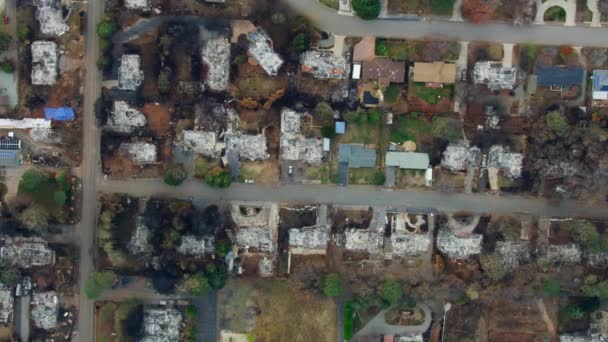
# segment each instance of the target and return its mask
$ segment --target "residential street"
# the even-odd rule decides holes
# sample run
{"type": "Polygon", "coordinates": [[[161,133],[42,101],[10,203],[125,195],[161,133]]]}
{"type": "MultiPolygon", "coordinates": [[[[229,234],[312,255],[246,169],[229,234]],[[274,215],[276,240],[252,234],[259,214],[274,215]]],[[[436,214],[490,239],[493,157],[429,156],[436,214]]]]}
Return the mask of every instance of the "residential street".
{"type": "Polygon", "coordinates": [[[522,213],[543,216],[561,216],[608,217],[608,205],[590,205],[584,202],[568,200],[553,203],[545,199],[523,196],[452,193],[448,194],[433,191],[417,190],[389,190],[368,186],[355,186],[341,187],[330,185],[303,185],[295,184],[276,186],[270,186],[254,184],[234,184],[228,189],[211,188],[203,182],[195,180],[187,181],[179,187],[172,187],[165,185],[162,179],[132,179],[121,181],[98,181],[97,189],[102,192],[126,193],[135,196],[163,196],[183,198],[194,197],[210,201],[223,202],[234,200],[246,201],[291,202],[299,202],[390,207],[428,208],[443,211],[464,211],[480,213],[522,213]]]}
{"type": "Polygon", "coordinates": [[[100,77],[96,64],[98,53],[98,38],[96,32],[96,23],[101,20],[103,13],[103,5],[106,1],[88,1],[87,15],[85,63],[86,67],[86,74],[84,92],[83,152],[80,174],[82,181],[83,192],[81,222],[76,226],[77,239],[80,249],[79,276],[79,296],[78,333],[72,340],[83,342],[93,340],[94,332],[94,302],[87,298],[84,291],[84,284],[89,273],[93,270],[94,252],[94,243],[97,207],[97,195],[95,182],[99,160],[99,131],[95,125],[94,104],[101,92],[100,77]]]}
{"type": "Polygon", "coordinates": [[[421,38],[431,36],[437,36],[460,41],[485,41],[511,43],[533,43],[545,45],[564,45],[608,47],[608,41],[605,29],[581,26],[571,27],[553,25],[537,26],[536,25],[516,27],[506,23],[488,23],[480,26],[469,22],[461,22],[442,20],[424,20],[417,21],[393,19],[381,19],[369,21],[362,20],[355,16],[342,16],[321,4],[316,0],[285,0],[295,11],[307,17],[317,26],[323,30],[341,35],[354,36],[375,36],[395,38],[421,38]]]}

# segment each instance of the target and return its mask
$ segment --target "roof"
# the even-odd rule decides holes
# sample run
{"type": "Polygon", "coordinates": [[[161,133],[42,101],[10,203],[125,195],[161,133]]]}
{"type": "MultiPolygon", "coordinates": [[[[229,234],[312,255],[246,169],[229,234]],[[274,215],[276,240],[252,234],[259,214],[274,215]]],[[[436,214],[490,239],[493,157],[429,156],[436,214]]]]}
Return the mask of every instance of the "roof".
{"type": "Polygon", "coordinates": [[[486,61],[482,61],[475,64],[473,76],[474,76],[474,82],[478,84],[485,84],[490,90],[513,89],[517,80],[517,72],[515,68],[511,67],[503,67],[502,62],[486,61]]]}
{"type": "Polygon", "coordinates": [[[363,96],[363,104],[371,105],[375,105],[379,104],[379,98],[374,96],[370,91],[364,91],[363,96]]]}
{"type": "Polygon", "coordinates": [[[9,119],[0,119],[0,129],[23,129],[38,128],[47,129],[51,128],[51,121],[43,119],[26,118],[21,120],[9,119]]]}
{"type": "Polygon", "coordinates": [[[403,169],[426,170],[429,166],[430,163],[428,153],[408,152],[397,152],[389,151],[386,155],[386,166],[394,166],[403,169]]]}
{"type": "Polygon", "coordinates": [[[608,70],[593,70],[593,100],[608,100],[608,70]]]}
{"type": "Polygon", "coordinates": [[[74,120],[75,115],[74,113],[74,109],[70,107],[61,107],[59,108],[45,108],[44,110],[45,118],[46,120],[69,121],[74,120]]]}
{"type": "Polygon", "coordinates": [[[455,64],[450,63],[440,62],[424,63],[418,62],[414,64],[413,78],[414,82],[435,83],[442,83],[451,84],[455,82],[456,76],[456,68],[455,64]]]}
{"type": "Polygon", "coordinates": [[[20,139],[12,137],[1,137],[0,140],[0,149],[5,150],[20,150],[21,146],[21,144],[20,139]]]}
{"type": "Polygon", "coordinates": [[[303,72],[310,73],[316,78],[321,79],[345,79],[348,75],[349,65],[344,57],[340,56],[336,56],[330,51],[322,51],[310,50],[301,55],[301,69],[303,72]]]}
{"type": "Polygon", "coordinates": [[[340,144],[338,147],[338,163],[348,163],[348,167],[351,168],[376,167],[376,150],[364,148],[362,145],[352,144],[340,144]]]}
{"type": "Polygon", "coordinates": [[[399,62],[383,58],[370,61],[364,61],[362,64],[362,78],[364,81],[371,80],[380,80],[387,83],[401,83],[405,82],[405,78],[406,66],[404,62],[399,62]]]}
{"type": "Polygon", "coordinates": [[[20,165],[20,154],[18,150],[8,150],[0,149],[0,166],[16,166],[20,165]]]}
{"type": "Polygon", "coordinates": [[[537,86],[544,87],[558,86],[559,87],[569,87],[575,85],[581,85],[585,76],[584,69],[580,67],[572,67],[550,66],[547,67],[539,66],[536,71],[537,75],[537,86]]]}
{"type": "Polygon", "coordinates": [[[338,134],[344,134],[345,132],[345,128],[346,126],[344,121],[337,121],[335,124],[335,132],[338,134]]]}
{"type": "Polygon", "coordinates": [[[353,79],[357,80],[361,78],[361,74],[362,68],[361,64],[357,63],[356,62],[353,66],[352,73],[352,79],[353,79]]]}

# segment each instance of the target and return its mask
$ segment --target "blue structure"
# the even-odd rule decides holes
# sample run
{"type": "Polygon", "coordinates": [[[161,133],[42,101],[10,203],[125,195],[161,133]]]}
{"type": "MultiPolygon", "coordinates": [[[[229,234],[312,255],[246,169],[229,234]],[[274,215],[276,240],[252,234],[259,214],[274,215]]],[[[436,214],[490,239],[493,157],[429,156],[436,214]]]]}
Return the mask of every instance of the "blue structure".
{"type": "Polygon", "coordinates": [[[335,124],[335,130],[336,134],[344,134],[345,132],[345,126],[346,128],[345,122],[341,121],[337,121],[335,124]]]}
{"type": "Polygon", "coordinates": [[[45,119],[47,120],[66,121],[73,121],[75,116],[73,108],[67,107],[61,107],[59,108],[46,108],[44,109],[45,119]]]}
{"type": "Polygon", "coordinates": [[[379,98],[375,97],[370,91],[364,91],[363,96],[363,104],[365,105],[374,106],[379,104],[379,98]]]}
{"type": "Polygon", "coordinates": [[[551,66],[547,67],[537,67],[537,86],[541,87],[564,88],[569,88],[575,85],[582,85],[585,75],[584,69],[580,67],[568,67],[551,66]]]}

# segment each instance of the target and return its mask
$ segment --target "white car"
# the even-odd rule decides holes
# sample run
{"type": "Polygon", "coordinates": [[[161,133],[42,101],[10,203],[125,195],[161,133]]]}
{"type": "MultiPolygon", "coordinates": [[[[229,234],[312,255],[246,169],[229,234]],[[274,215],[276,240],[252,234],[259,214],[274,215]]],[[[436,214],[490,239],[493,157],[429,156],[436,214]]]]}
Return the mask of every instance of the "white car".
{"type": "Polygon", "coordinates": [[[248,184],[253,184],[256,182],[252,179],[245,179],[245,183],[248,184]]]}
{"type": "Polygon", "coordinates": [[[290,165],[288,167],[288,173],[289,175],[293,175],[293,167],[294,166],[290,165]]]}

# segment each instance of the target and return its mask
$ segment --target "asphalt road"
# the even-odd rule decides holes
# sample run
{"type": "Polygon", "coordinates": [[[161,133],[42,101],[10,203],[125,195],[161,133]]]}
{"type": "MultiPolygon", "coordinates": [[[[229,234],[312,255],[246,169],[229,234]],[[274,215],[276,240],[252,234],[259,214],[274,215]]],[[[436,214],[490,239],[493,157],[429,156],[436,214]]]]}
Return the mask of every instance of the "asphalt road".
{"type": "Polygon", "coordinates": [[[81,165],[81,173],[83,192],[81,220],[76,229],[80,250],[79,275],[79,300],[78,333],[72,341],[88,342],[94,340],[94,303],[85,296],[84,285],[87,277],[94,267],[94,244],[97,209],[97,194],[95,190],[99,159],[99,141],[100,134],[95,124],[94,105],[96,99],[100,96],[101,88],[100,74],[96,65],[98,53],[98,38],[96,32],[96,25],[102,18],[104,1],[87,1],[87,17],[85,59],[86,74],[84,91],[83,126],[83,157],[81,165]]]}
{"type": "Polygon", "coordinates": [[[369,186],[355,186],[341,187],[330,185],[305,185],[295,184],[291,185],[269,186],[254,184],[234,184],[228,189],[212,188],[200,181],[190,180],[178,187],[170,187],[164,184],[163,179],[135,179],[120,181],[106,181],[98,179],[97,190],[103,192],[124,193],[136,196],[161,196],[182,198],[194,197],[212,202],[245,201],[294,202],[389,207],[404,207],[445,211],[449,212],[464,211],[475,213],[519,213],[552,217],[608,217],[608,206],[604,204],[592,206],[585,202],[569,200],[553,202],[540,198],[523,196],[452,193],[448,194],[434,191],[416,190],[391,190],[369,186]]]}
{"type": "Polygon", "coordinates": [[[322,5],[316,0],[283,0],[297,12],[309,18],[317,27],[332,33],[349,36],[366,36],[370,35],[391,38],[420,38],[430,36],[438,36],[460,41],[490,41],[510,43],[531,43],[549,45],[595,46],[608,47],[607,31],[602,28],[593,28],[580,26],[574,27],[568,27],[552,25],[536,26],[536,25],[516,27],[509,24],[497,23],[489,23],[482,26],[466,22],[453,22],[445,20],[432,20],[411,21],[391,19],[380,19],[369,21],[362,20],[355,16],[342,16],[322,5]]]}

